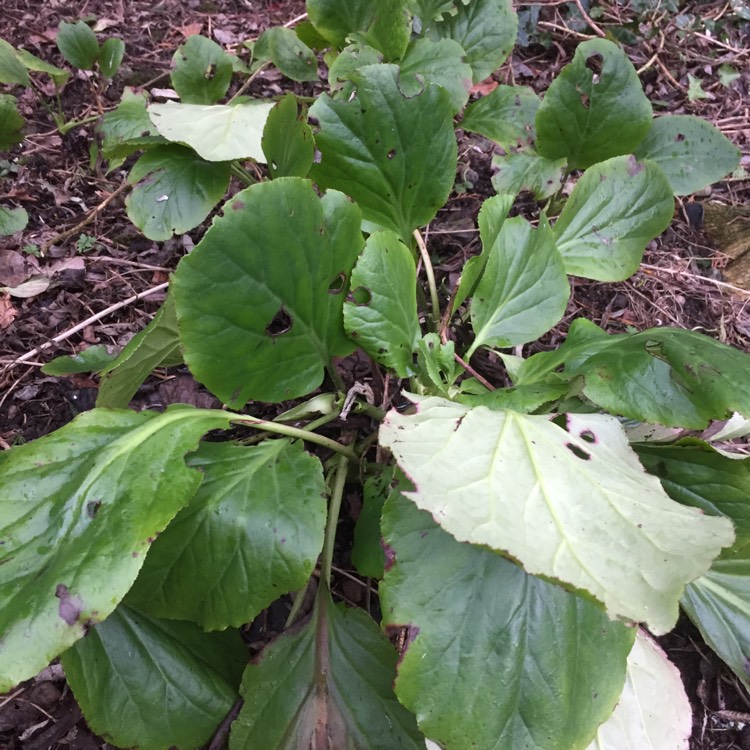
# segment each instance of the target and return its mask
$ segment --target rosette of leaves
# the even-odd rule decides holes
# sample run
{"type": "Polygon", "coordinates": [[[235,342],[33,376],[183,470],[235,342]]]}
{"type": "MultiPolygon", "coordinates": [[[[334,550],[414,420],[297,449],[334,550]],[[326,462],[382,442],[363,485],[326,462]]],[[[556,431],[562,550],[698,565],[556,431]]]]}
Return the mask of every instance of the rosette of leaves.
{"type": "MultiPolygon", "coordinates": [[[[456,169],[455,100],[437,81],[410,90],[397,33],[383,49],[372,46],[400,15],[379,18],[377,4],[309,2],[315,33],[337,50],[350,39],[383,57],[348,72],[349,95],[323,95],[311,108],[319,157],[310,168],[310,134],[293,99],[283,102],[269,114],[294,138],[291,150],[269,129],[261,140],[274,179],[238,191],[175,273],[168,302],[148,327],[105,368],[102,403],[53,434],[0,454],[0,594],[3,598],[0,691],[28,678],[59,654],[87,720],[114,745],[161,749],[205,745],[240,695],[245,702],[231,728],[230,748],[313,746],[348,743],[355,748],[419,748],[429,739],[445,748],[512,747],[558,750],[635,746],[680,747],[690,727],[689,707],[674,670],[636,623],[659,635],[673,628],[682,607],[742,680],[750,618],[746,608],[750,462],[725,455],[701,440],[644,442],[655,426],[698,430],[735,412],[750,416],[749,356],[696,332],[665,328],[611,335],[586,320],[574,321],[561,347],[523,358],[514,351],[551,331],[566,311],[572,274],[610,280],[634,273],[646,244],[668,226],[679,179],[694,179],[677,164],[707,141],[678,120],[678,137],[665,136],[637,105],[627,153],[614,152],[578,109],[599,111],[602,79],[624,96],[633,86],[626,64],[605,42],[587,43],[541,105],[528,94],[493,99],[510,117],[492,134],[522,150],[533,140],[539,157],[585,170],[556,218],[508,218],[517,190],[485,200],[478,218],[482,252],[466,264],[454,296],[447,300],[433,282],[420,285],[415,230],[429,223],[450,195],[456,169]],[[381,621],[332,600],[331,570],[342,497],[361,485],[364,501],[351,558],[379,582],[381,621]],[[162,413],[121,409],[154,367],[181,360],[227,409],[174,406],[162,413]],[[239,630],[279,596],[303,590],[312,576],[318,586],[310,609],[248,665],[239,630]],[[386,414],[345,385],[339,362],[358,349],[399,398],[386,414]],[[472,356],[489,349],[504,364],[503,378],[491,384],[472,370],[472,356]],[[564,133],[559,107],[582,118],[578,134],[564,133]],[[259,406],[276,419],[261,419],[238,411],[259,406]],[[659,151],[662,137],[679,144],[675,151],[659,151]],[[399,653],[385,635],[401,634],[399,653]]],[[[497,4],[413,2],[399,6],[433,44],[452,38],[476,65],[486,64],[473,20],[497,4]]],[[[162,106],[150,112],[174,141],[146,151],[142,170],[196,147],[162,106]]],[[[109,124],[130,137],[147,138],[118,117],[109,124]]],[[[479,129],[492,107],[465,115],[479,129]]],[[[205,79],[200,96],[224,87],[205,79]]],[[[143,122],[143,103],[131,100],[133,114],[143,122]]]]}

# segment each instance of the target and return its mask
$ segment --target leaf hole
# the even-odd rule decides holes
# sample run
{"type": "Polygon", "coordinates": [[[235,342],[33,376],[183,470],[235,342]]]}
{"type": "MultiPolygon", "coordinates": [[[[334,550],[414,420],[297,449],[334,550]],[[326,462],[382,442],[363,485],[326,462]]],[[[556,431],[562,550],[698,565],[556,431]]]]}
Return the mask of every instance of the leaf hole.
{"type": "Polygon", "coordinates": [[[358,306],[365,306],[369,305],[372,299],[372,295],[369,289],[359,286],[351,293],[352,301],[358,306]]]}
{"type": "Polygon", "coordinates": [[[595,53],[586,59],[585,67],[591,71],[598,76],[602,72],[604,59],[600,53],[595,53]]]}
{"type": "Polygon", "coordinates": [[[266,327],[265,332],[272,337],[276,337],[288,332],[292,327],[293,323],[293,319],[282,306],[266,327]]]}
{"type": "Polygon", "coordinates": [[[584,460],[591,460],[591,455],[582,449],[578,446],[572,443],[566,443],[566,447],[578,458],[584,460]]]}
{"type": "Polygon", "coordinates": [[[686,136],[684,134],[680,133],[678,133],[675,138],[676,141],[679,142],[683,142],[686,140],[686,136]]]}
{"type": "Polygon", "coordinates": [[[394,149],[392,149],[388,152],[387,157],[390,160],[394,158],[396,154],[396,150],[394,149]]]}
{"type": "Polygon", "coordinates": [[[597,441],[596,437],[591,430],[585,429],[580,434],[580,438],[586,442],[594,445],[597,441]]]}
{"type": "Polygon", "coordinates": [[[588,95],[584,94],[586,93],[581,93],[580,96],[581,105],[586,109],[588,109],[590,100],[589,99],[588,95]]]}
{"type": "Polygon", "coordinates": [[[344,289],[346,284],[347,278],[346,274],[341,272],[333,279],[329,285],[328,289],[328,293],[336,295],[341,293],[344,289]]]}

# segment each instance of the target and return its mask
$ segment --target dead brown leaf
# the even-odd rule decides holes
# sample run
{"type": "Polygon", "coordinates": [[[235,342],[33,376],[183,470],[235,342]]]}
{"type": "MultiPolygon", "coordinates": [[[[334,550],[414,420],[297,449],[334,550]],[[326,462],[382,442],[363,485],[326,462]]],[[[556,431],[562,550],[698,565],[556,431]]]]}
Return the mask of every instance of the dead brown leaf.
{"type": "Polygon", "coordinates": [[[9,327],[18,314],[17,310],[13,305],[9,294],[0,294],[0,329],[5,329],[9,327]]]}

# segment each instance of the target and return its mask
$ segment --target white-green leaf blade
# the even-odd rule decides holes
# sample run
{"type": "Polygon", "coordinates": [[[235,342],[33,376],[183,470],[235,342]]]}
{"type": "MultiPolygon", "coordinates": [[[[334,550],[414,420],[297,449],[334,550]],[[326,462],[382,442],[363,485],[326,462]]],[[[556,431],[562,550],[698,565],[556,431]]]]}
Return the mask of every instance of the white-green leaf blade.
{"type": "Polygon", "coordinates": [[[423,732],[446,748],[527,748],[537,750],[569,750],[585,747],[600,723],[611,713],[624,683],[626,660],[634,635],[630,628],[610,621],[598,605],[524,572],[521,568],[488,550],[456,541],[395,490],[387,500],[383,517],[383,532],[390,565],[380,588],[384,626],[409,626],[411,635],[399,665],[396,692],[402,702],[417,715],[423,732]]]}
{"type": "Polygon", "coordinates": [[[321,153],[321,162],[313,166],[312,175],[320,187],[341,190],[357,202],[365,219],[399,234],[402,241],[410,242],[413,229],[429,223],[444,204],[453,186],[455,175],[457,151],[450,99],[445,89],[428,83],[420,94],[408,98],[399,87],[399,68],[394,65],[369,65],[351,74],[351,79],[356,86],[356,96],[347,101],[338,101],[323,94],[310,110],[310,122],[318,121],[320,128],[315,135],[316,145],[321,153]]]}
{"type": "Polygon", "coordinates": [[[233,726],[229,744],[230,750],[255,750],[259,748],[281,750],[320,747],[378,750],[418,750],[425,747],[413,716],[401,706],[392,690],[397,654],[390,644],[363,610],[334,605],[326,589],[319,593],[312,619],[295,632],[288,632],[264,650],[260,659],[246,668],[241,690],[245,703],[233,726]]]}
{"type": "Polygon", "coordinates": [[[660,647],[642,630],[638,630],[633,648],[628,658],[627,675],[624,689],[612,716],[600,727],[594,740],[587,750],[687,750],[692,727],[692,711],[678,670],[668,659],[660,647]]]}
{"type": "Polygon", "coordinates": [[[0,599],[5,603],[0,613],[0,690],[4,691],[41,670],[48,662],[85,634],[87,627],[106,618],[132,585],[153,539],[189,501],[201,477],[186,468],[182,457],[196,446],[200,436],[208,430],[227,426],[232,418],[226,413],[175,407],[161,414],[108,410],[87,411],[70,424],[44,438],[0,454],[0,599]]]}
{"type": "Polygon", "coordinates": [[[212,162],[231,161],[237,159],[253,159],[261,163],[266,163],[261,143],[264,125],[269,114],[274,105],[274,101],[258,101],[235,105],[207,105],[170,102],[162,104],[152,104],[148,109],[149,116],[160,134],[171,141],[187,144],[203,158],[212,162]]]}
{"type": "Polygon", "coordinates": [[[375,360],[392,369],[402,378],[408,377],[413,371],[413,356],[420,333],[416,297],[416,270],[414,260],[409,250],[392,231],[380,231],[371,235],[352,273],[350,299],[344,304],[344,322],[348,335],[375,360]]]}
{"type": "Polygon", "coordinates": [[[326,514],[326,490],[320,461],[304,451],[302,444],[281,440],[268,440],[256,446],[241,446],[229,443],[203,443],[187,464],[203,473],[203,480],[191,502],[155,541],[129,597],[129,602],[155,616],[190,620],[211,631],[251,622],[262,610],[285,593],[303,588],[313,571],[322,546],[326,514]]]}
{"type": "Polygon", "coordinates": [[[380,429],[380,443],[392,450],[399,464],[414,483],[417,491],[406,494],[422,509],[430,511],[441,526],[459,540],[480,544],[508,553],[520,561],[528,572],[551,577],[585,590],[603,602],[610,616],[645,622],[654,633],[668,632],[677,620],[679,598],[685,585],[706,571],[723,546],[731,545],[734,535],[730,521],[706,517],[697,509],[683,507],[670,500],[656,479],[646,474],[629,446],[626,435],[615,418],[603,415],[567,415],[567,432],[546,417],[493,411],[483,407],[470,408],[434,397],[418,400],[418,413],[410,416],[391,411],[380,429]]]}
{"type": "Polygon", "coordinates": [[[686,195],[700,191],[735,170],[740,164],[740,150],[708,121],[689,115],[667,115],[654,120],[645,138],[633,152],[638,159],[648,159],[659,165],[667,177],[676,195],[686,195]]]}
{"type": "Polygon", "coordinates": [[[552,232],[544,222],[535,230],[523,219],[518,217],[505,220],[496,239],[490,247],[485,268],[473,297],[470,310],[475,339],[466,356],[470,356],[479,346],[492,346],[504,348],[526,343],[540,337],[559,321],[564,313],[571,292],[562,259],[557,250],[552,232]]]}
{"type": "Polygon", "coordinates": [[[590,167],[579,180],[553,228],[559,251],[563,257],[567,273],[602,281],[621,281],[632,275],[638,268],[647,243],[662,232],[670,223],[674,209],[672,189],[665,175],[657,165],[648,161],[639,162],[632,156],[618,156],[590,167]]]}
{"type": "Polygon", "coordinates": [[[153,618],[122,603],[107,620],[91,629],[87,636],[64,654],[61,660],[69,683],[90,727],[118,747],[137,747],[141,750],[167,750],[172,747],[191,750],[207,742],[238,697],[238,688],[248,652],[238,631],[207,634],[195,625],[153,618]]]}

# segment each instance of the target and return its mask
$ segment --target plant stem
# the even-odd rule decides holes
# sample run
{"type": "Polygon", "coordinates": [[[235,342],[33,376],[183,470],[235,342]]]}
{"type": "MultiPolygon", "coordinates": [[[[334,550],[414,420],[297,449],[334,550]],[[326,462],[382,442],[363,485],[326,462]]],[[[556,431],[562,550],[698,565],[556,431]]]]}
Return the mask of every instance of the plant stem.
{"type": "Polygon", "coordinates": [[[233,175],[246,185],[249,186],[256,182],[248,172],[242,166],[235,162],[232,162],[230,166],[230,170],[233,175]]]}
{"type": "Polygon", "coordinates": [[[423,238],[418,230],[414,230],[413,234],[420,252],[426,272],[432,305],[431,318],[433,324],[432,328],[436,328],[436,323],[440,318],[440,306],[433,266],[423,238]]]}
{"type": "Polygon", "coordinates": [[[284,630],[287,630],[294,622],[297,618],[310,585],[312,578],[309,578],[304,587],[298,591],[284,626],[284,630]]]}
{"type": "Polygon", "coordinates": [[[338,459],[338,464],[331,492],[322,558],[321,573],[321,580],[330,590],[330,583],[335,537],[349,462],[347,456],[341,455],[338,459]]]}
{"type": "Polygon", "coordinates": [[[253,82],[260,73],[271,64],[269,60],[262,64],[251,74],[234,95],[230,98],[228,103],[231,104],[248,89],[253,82]]]}
{"type": "Polygon", "coordinates": [[[308,441],[330,449],[344,457],[355,462],[359,462],[359,456],[349,447],[343,445],[334,440],[307,430],[286,425],[245,415],[236,415],[234,422],[270,432],[308,441]]]}
{"type": "Polygon", "coordinates": [[[365,414],[379,422],[382,422],[386,415],[386,411],[374,405],[359,400],[354,407],[353,412],[358,413],[365,414]]]}

